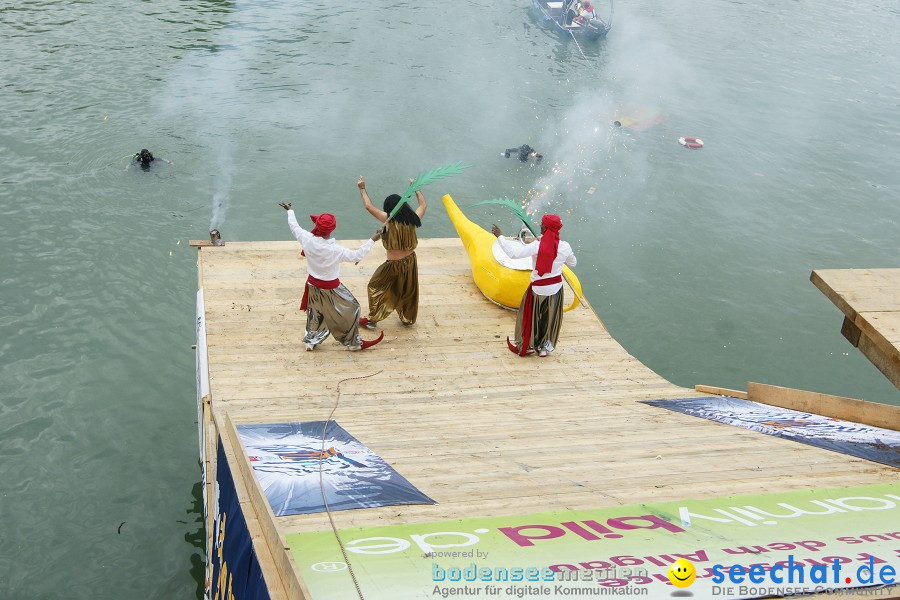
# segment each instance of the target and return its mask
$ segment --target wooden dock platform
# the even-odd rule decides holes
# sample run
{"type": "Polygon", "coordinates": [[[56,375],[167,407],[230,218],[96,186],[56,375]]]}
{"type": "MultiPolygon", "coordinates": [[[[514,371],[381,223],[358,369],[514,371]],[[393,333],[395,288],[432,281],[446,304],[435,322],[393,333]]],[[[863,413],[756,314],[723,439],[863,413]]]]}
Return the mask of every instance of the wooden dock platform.
{"type": "Polygon", "coordinates": [[[841,329],[842,334],[870,360],[896,387],[900,390],[900,268],[884,269],[846,269],[814,270],[811,275],[811,280],[845,315],[841,329]]]}
{"type": "MultiPolygon", "coordinates": [[[[234,428],[235,424],[319,421],[332,417],[438,504],[384,507],[331,513],[337,529],[409,524],[479,517],[593,509],[636,504],[899,482],[897,468],[650,406],[638,401],[703,396],[698,391],[673,385],[643,365],[613,339],[589,306],[566,312],[558,349],[549,358],[517,357],[506,348],[506,337],[513,332],[515,313],[488,302],[471,281],[469,261],[458,238],[421,240],[418,249],[421,291],[418,323],[405,328],[394,315],[382,323],[386,339],[373,349],[351,353],[330,339],[312,353],[303,348],[305,315],[298,307],[306,272],[297,242],[236,242],[198,248],[199,287],[203,290],[209,389],[201,399],[206,465],[215,474],[216,439],[222,438],[251,534],[272,598],[313,598],[285,540],[285,535],[332,530],[326,513],[275,517],[261,493],[234,428]]],[[[885,352],[883,340],[873,334],[884,311],[881,305],[856,306],[849,300],[845,311],[867,345],[885,352]]],[[[341,279],[366,308],[366,281],[384,257],[377,246],[363,262],[343,265],[341,279]]],[[[886,363],[896,375],[898,335],[896,301],[886,363]]],[[[838,272],[817,271],[843,299],[852,298],[838,272]]],[[[207,479],[210,531],[215,532],[212,481],[207,479]]],[[[660,336],[666,335],[665,323],[658,323],[660,336]]],[[[341,242],[353,248],[360,242],[341,242]]]]}

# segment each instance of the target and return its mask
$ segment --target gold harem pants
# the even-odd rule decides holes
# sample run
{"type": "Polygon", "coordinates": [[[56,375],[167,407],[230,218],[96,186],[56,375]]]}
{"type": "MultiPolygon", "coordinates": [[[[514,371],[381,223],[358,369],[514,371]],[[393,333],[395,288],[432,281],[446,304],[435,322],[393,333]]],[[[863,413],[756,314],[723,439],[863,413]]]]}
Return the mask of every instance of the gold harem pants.
{"type": "Polygon", "coordinates": [[[351,349],[358,349],[361,345],[361,339],[358,331],[361,308],[352,293],[342,283],[335,289],[322,289],[308,284],[306,335],[303,342],[316,346],[325,340],[330,334],[334,336],[338,342],[351,349]]]}
{"type": "Polygon", "coordinates": [[[385,319],[395,309],[402,323],[408,325],[415,323],[417,317],[419,293],[417,260],[415,251],[404,258],[397,260],[387,260],[378,267],[368,283],[369,322],[376,323],[385,319]]]}

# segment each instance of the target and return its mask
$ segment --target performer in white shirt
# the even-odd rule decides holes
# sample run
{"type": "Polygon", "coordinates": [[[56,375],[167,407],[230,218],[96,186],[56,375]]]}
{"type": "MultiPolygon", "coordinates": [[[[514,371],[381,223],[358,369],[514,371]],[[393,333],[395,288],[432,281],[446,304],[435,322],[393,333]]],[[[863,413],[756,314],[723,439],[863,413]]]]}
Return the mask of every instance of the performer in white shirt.
{"type": "Polygon", "coordinates": [[[576,264],[576,258],[569,243],[559,240],[559,231],[563,225],[558,215],[547,214],[542,219],[540,240],[525,244],[504,239],[499,228],[494,224],[491,231],[497,238],[501,249],[511,258],[533,257],[534,268],[531,274],[531,282],[524,295],[517,313],[514,344],[507,339],[510,350],[522,356],[536,351],[540,357],[545,357],[555,349],[560,332],[563,313],[562,270],[564,264],[574,268],[576,264]]]}
{"type": "Polygon", "coordinates": [[[293,234],[303,247],[302,254],[306,257],[308,274],[301,309],[307,311],[306,333],[304,339],[307,351],[311,351],[331,334],[342,344],[352,350],[366,349],[380,342],[384,336],[383,332],[377,339],[370,341],[362,340],[358,332],[361,309],[359,303],[348,289],[339,280],[340,262],[357,262],[366,256],[381,235],[380,229],[358,249],[352,250],[337,244],[336,240],[330,237],[336,226],[336,220],[332,214],[309,215],[314,225],[312,231],[307,231],[300,227],[290,203],[279,203],[287,212],[289,226],[293,234]]]}
{"type": "Polygon", "coordinates": [[[594,19],[596,16],[595,10],[590,1],[591,0],[585,0],[578,9],[580,18],[581,17],[584,19],[594,19]]]}

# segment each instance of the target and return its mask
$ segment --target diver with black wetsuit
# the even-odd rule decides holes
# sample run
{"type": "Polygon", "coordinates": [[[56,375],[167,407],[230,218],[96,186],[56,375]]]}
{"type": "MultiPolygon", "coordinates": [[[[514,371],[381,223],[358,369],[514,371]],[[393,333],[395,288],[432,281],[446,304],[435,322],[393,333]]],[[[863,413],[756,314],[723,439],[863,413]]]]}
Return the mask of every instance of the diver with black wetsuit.
{"type": "Polygon", "coordinates": [[[518,158],[521,162],[526,162],[531,159],[538,163],[542,160],[543,156],[527,144],[524,144],[517,148],[509,148],[505,150],[504,155],[507,159],[513,154],[517,154],[518,158]]]}

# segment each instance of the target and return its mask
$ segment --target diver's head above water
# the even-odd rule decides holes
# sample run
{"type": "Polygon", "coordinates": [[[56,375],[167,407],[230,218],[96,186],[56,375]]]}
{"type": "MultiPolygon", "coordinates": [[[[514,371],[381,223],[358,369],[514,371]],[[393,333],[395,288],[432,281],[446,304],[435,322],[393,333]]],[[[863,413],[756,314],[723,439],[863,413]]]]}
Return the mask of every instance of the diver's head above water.
{"type": "Polygon", "coordinates": [[[152,153],[147,149],[142,149],[140,152],[135,154],[134,159],[139,162],[143,165],[148,165],[155,160],[152,153]]]}

